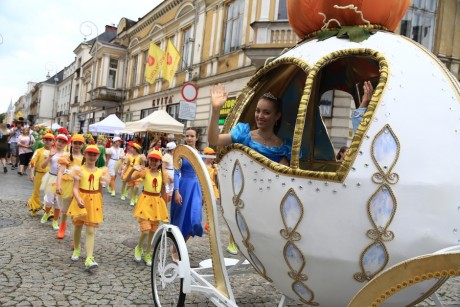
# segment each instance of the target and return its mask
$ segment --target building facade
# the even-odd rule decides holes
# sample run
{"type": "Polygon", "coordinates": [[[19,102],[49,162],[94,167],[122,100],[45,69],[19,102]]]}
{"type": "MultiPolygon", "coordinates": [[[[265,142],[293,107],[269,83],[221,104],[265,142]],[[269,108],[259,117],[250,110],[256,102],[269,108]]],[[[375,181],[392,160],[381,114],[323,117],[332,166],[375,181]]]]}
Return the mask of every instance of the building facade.
{"type": "MultiPolygon", "coordinates": [[[[80,43],[74,51],[75,61],[65,68],[57,83],[51,78],[34,87],[41,95],[35,95],[33,90],[30,94],[30,113],[42,121],[54,117],[58,123],[74,131],[87,132],[90,124],[99,121],[114,113],[126,122],[142,119],[157,109],[164,109],[175,118],[190,126],[201,128],[203,144],[206,142],[206,129],[211,110],[209,92],[210,86],[224,82],[229,93],[229,99],[222,111],[220,123],[223,123],[237,96],[257,70],[276,57],[286,48],[292,48],[299,40],[287,21],[286,0],[165,0],[137,21],[122,17],[117,27],[107,25],[103,32],[91,40],[80,43]],[[151,84],[146,82],[144,75],[150,42],[155,43],[164,51],[170,39],[182,56],[179,67],[171,84],[160,76],[151,84]],[[180,105],[183,100],[181,93],[182,86],[189,81],[198,87],[194,120],[180,119],[180,105]]],[[[460,78],[460,0],[413,0],[408,10],[396,32],[414,39],[436,55],[444,62],[455,77],[460,78]]],[[[336,148],[349,145],[353,136],[350,115],[355,103],[349,94],[332,90],[321,97],[321,115],[336,148]]]]}

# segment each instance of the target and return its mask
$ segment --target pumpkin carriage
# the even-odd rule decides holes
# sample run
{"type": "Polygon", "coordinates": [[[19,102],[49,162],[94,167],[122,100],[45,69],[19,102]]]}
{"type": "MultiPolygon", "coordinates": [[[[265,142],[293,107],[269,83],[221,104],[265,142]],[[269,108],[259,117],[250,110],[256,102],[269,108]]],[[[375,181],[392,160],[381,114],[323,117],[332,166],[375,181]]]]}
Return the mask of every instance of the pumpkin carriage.
{"type": "MultiPolygon", "coordinates": [[[[410,1],[343,1],[287,0],[291,26],[303,40],[258,71],[243,90],[229,116],[222,132],[227,132],[240,121],[254,124],[253,114],[257,98],[269,90],[283,99],[283,121],[278,137],[292,139],[292,156],[288,167],[275,163],[242,144],[234,144],[218,150],[219,178],[223,216],[241,252],[259,274],[269,281],[287,297],[299,303],[314,306],[401,306],[414,305],[432,295],[449,277],[460,275],[460,249],[458,192],[460,183],[460,161],[445,158],[447,153],[456,153],[460,147],[460,86],[457,80],[433,54],[408,38],[392,33],[407,9],[410,1]],[[350,94],[358,107],[360,94],[356,85],[371,79],[375,85],[375,91],[343,161],[337,162],[334,157],[334,145],[321,116],[320,105],[322,95],[329,90],[340,90],[350,94]]],[[[154,262],[152,268],[152,284],[155,305],[182,305],[186,294],[192,291],[203,292],[218,306],[236,306],[229,280],[218,231],[217,211],[211,186],[201,159],[185,146],[178,146],[174,159],[177,167],[181,157],[191,162],[199,177],[210,225],[210,241],[213,276],[202,276],[189,266],[187,248],[179,230],[171,225],[163,225],[154,237],[154,262]],[[177,247],[181,258],[178,264],[173,261],[170,252],[172,244],[177,247]]]]}

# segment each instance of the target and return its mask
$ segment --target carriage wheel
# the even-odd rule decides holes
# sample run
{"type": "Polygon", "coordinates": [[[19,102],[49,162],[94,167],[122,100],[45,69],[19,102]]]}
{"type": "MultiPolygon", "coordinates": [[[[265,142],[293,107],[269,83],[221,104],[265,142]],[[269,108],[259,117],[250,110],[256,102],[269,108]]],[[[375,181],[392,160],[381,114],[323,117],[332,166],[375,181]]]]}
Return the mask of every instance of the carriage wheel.
{"type": "Polygon", "coordinates": [[[177,242],[174,236],[171,232],[165,231],[160,240],[158,240],[153,251],[153,261],[151,271],[151,279],[153,299],[156,306],[184,306],[184,303],[186,295],[183,291],[183,278],[179,278],[179,268],[177,260],[182,258],[177,242]]]}

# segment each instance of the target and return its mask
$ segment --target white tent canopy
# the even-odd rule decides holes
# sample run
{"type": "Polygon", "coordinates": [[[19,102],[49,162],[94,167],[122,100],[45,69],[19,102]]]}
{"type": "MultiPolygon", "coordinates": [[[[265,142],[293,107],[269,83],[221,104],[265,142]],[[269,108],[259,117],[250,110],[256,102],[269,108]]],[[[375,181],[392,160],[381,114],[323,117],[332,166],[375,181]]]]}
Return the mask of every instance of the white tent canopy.
{"type": "Polygon", "coordinates": [[[157,110],[148,116],[138,121],[131,122],[127,122],[124,131],[118,131],[124,133],[147,132],[147,131],[154,132],[168,133],[177,134],[183,134],[184,125],[172,117],[164,110],[157,110]]]}
{"type": "Polygon", "coordinates": [[[56,130],[60,128],[63,128],[57,123],[53,123],[52,120],[47,120],[49,121],[46,121],[42,123],[37,124],[37,126],[42,126],[47,128],[51,128],[52,130],[56,130]]]}
{"type": "Polygon", "coordinates": [[[115,114],[111,114],[101,121],[93,124],[89,125],[89,132],[92,133],[108,133],[115,134],[116,132],[117,131],[125,129],[125,123],[120,120],[115,114]]]}

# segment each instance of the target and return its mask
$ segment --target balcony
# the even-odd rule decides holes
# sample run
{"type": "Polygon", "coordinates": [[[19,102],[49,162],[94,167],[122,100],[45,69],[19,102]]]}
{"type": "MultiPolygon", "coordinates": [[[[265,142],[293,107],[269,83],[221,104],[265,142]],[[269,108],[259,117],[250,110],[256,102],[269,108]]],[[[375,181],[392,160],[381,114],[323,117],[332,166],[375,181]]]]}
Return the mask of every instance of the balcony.
{"type": "Polygon", "coordinates": [[[245,53],[252,61],[254,65],[258,68],[264,65],[267,58],[276,57],[286,48],[291,48],[297,43],[299,39],[291,27],[287,20],[285,21],[254,21],[251,25],[255,33],[254,43],[243,49],[245,53]]]}
{"type": "MultiPolygon", "coordinates": [[[[111,89],[104,87],[99,87],[95,89],[94,88],[92,98],[91,107],[114,107],[118,105],[122,100],[122,90],[120,89],[111,89]]],[[[89,101],[85,103],[89,106],[89,101]]]]}

